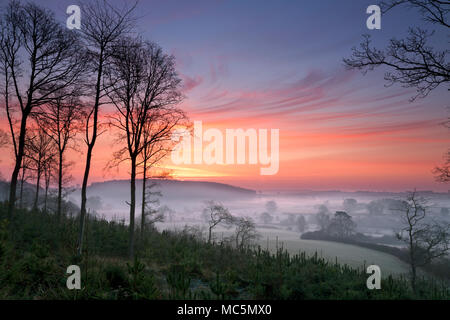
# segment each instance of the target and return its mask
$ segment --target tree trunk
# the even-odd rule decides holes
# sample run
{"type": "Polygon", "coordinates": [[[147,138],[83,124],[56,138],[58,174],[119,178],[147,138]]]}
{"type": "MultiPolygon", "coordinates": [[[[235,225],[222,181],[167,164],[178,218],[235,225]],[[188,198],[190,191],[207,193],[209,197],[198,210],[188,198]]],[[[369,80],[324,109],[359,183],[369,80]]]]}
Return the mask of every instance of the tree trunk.
{"type": "Polygon", "coordinates": [[[25,177],[26,169],[24,168],[22,168],[22,173],[21,182],[19,198],[20,199],[19,206],[20,209],[23,209],[23,188],[25,177]]]}
{"type": "Polygon", "coordinates": [[[132,156],[131,161],[131,188],[130,211],[129,234],[129,257],[131,261],[134,257],[134,238],[135,216],[135,205],[136,187],[135,183],[136,173],[136,156],[132,156]]]}
{"type": "Polygon", "coordinates": [[[8,217],[11,218],[14,210],[16,199],[16,193],[18,176],[20,171],[23,157],[25,144],[26,125],[28,114],[28,112],[23,112],[22,117],[19,138],[19,143],[17,152],[15,165],[14,169],[12,173],[10,185],[10,191],[8,207],[8,217]]]}
{"type": "Polygon", "coordinates": [[[8,216],[11,220],[12,214],[15,206],[16,198],[17,181],[19,172],[20,170],[20,163],[15,162],[17,163],[16,164],[13,171],[10,184],[10,191],[8,207],[8,216]]]}
{"type": "MultiPolygon", "coordinates": [[[[80,225],[79,229],[78,246],[77,255],[81,256],[82,252],[82,248],[84,229],[84,224],[86,213],[86,206],[87,198],[86,194],[91,162],[92,154],[93,149],[96,141],[97,136],[98,114],[100,99],[101,88],[103,68],[104,58],[104,49],[105,48],[101,47],[99,57],[99,66],[97,71],[96,90],[94,106],[93,130],[91,143],[87,143],[88,147],[85,170],[82,186],[81,195],[80,225]]],[[[88,136],[88,130],[85,135],[88,136]]]]}
{"type": "Polygon", "coordinates": [[[60,152],[59,157],[58,179],[58,190],[57,209],[57,219],[59,223],[61,221],[62,209],[62,188],[63,168],[63,159],[62,152],[60,152]]]}
{"type": "MultiPolygon", "coordinates": [[[[143,239],[145,226],[145,216],[146,196],[146,181],[147,177],[146,174],[147,166],[146,168],[147,163],[147,159],[146,158],[144,159],[143,170],[143,178],[142,185],[143,183],[142,190],[142,199],[141,218],[141,239],[143,239]]],[[[145,154],[146,150],[144,150],[144,158],[145,156],[145,154]]]]}
{"type": "Polygon", "coordinates": [[[36,189],[34,202],[33,207],[34,210],[35,208],[35,211],[38,207],[39,192],[40,186],[41,170],[39,166],[38,167],[37,174],[36,189]]]}
{"type": "Polygon", "coordinates": [[[208,243],[212,242],[211,241],[212,235],[212,230],[213,226],[210,226],[209,229],[208,239],[208,243]]]}
{"type": "Polygon", "coordinates": [[[44,212],[47,213],[47,207],[48,191],[49,187],[47,183],[46,184],[45,190],[44,203],[44,212]]]}
{"type": "Polygon", "coordinates": [[[415,253],[415,247],[414,247],[412,227],[411,222],[408,230],[409,240],[409,250],[410,256],[411,276],[411,284],[414,295],[416,292],[416,272],[415,253]]]}
{"type": "Polygon", "coordinates": [[[88,179],[90,170],[92,151],[94,145],[92,144],[88,146],[88,148],[85,171],[83,179],[81,194],[81,201],[80,222],[78,240],[78,247],[77,252],[78,256],[81,256],[82,252],[83,239],[84,233],[85,222],[87,197],[86,195],[88,179]]]}

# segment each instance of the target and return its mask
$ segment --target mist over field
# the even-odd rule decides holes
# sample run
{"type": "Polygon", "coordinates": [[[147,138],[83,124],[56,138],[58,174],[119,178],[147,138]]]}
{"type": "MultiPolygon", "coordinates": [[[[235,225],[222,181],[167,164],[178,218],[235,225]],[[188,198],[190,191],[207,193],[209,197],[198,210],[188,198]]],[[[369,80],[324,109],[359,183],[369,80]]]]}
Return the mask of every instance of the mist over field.
{"type": "MultiPolygon", "coordinates": [[[[399,214],[396,215],[395,200],[403,200],[407,193],[371,192],[366,191],[354,192],[326,191],[304,191],[284,193],[279,192],[267,193],[258,193],[252,190],[219,183],[191,181],[163,180],[156,180],[155,190],[161,191],[158,207],[166,206],[175,211],[166,217],[165,222],[203,222],[202,211],[205,206],[205,201],[211,200],[220,202],[230,210],[233,215],[251,217],[264,226],[278,227],[282,229],[292,230],[293,226],[286,225],[288,217],[303,215],[306,219],[309,225],[308,229],[316,229],[314,215],[318,213],[321,206],[325,206],[330,213],[341,210],[348,211],[358,225],[359,231],[376,235],[390,234],[399,218],[399,214]],[[274,202],[274,208],[270,209],[273,220],[266,225],[259,220],[262,213],[268,211],[267,204],[270,200],[274,202]],[[354,199],[357,203],[344,205],[345,199],[354,199]]],[[[88,189],[88,197],[97,201],[91,203],[90,209],[99,215],[111,219],[127,219],[129,215],[129,209],[127,203],[129,196],[129,181],[122,180],[93,183],[88,189]]],[[[448,220],[450,216],[447,212],[450,208],[450,194],[426,191],[422,192],[417,191],[429,200],[429,210],[430,218],[448,220]]],[[[69,199],[77,204],[79,189],[70,195],[69,199]]],[[[142,200],[142,196],[138,193],[136,198],[138,205],[142,200]]],[[[136,188],[142,188],[142,182],[137,179],[136,188]]]]}
{"type": "MultiPolygon", "coordinates": [[[[401,214],[396,207],[396,202],[404,199],[408,193],[370,192],[311,191],[259,193],[253,190],[241,188],[225,184],[208,182],[167,180],[152,180],[155,184],[154,191],[160,191],[159,204],[155,204],[155,210],[164,210],[164,221],[155,223],[157,230],[181,230],[187,227],[198,227],[205,235],[207,230],[207,220],[203,214],[207,201],[213,200],[228,208],[231,214],[238,217],[249,217],[255,222],[259,237],[256,243],[263,248],[274,252],[278,248],[283,248],[291,253],[306,252],[311,255],[316,253],[320,256],[356,267],[372,264],[381,265],[384,275],[408,273],[408,264],[389,254],[349,244],[326,241],[301,239],[302,234],[320,229],[316,216],[321,210],[332,216],[337,211],[345,210],[356,224],[356,232],[379,239],[380,244],[404,249],[404,243],[396,239],[394,234],[402,228],[401,214]],[[304,224],[299,225],[298,218],[304,216],[304,224]]],[[[107,219],[128,222],[129,212],[127,201],[129,197],[129,181],[122,180],[93,183],[88,189],[89,202],[88,206],[92,214],[107,219]]],[[[428,219],[443,222],[450,222],[450,198],[448,194],[425,191],[417,193],[429,200],[428,219]]],[[[213,232],[214,239],[218,242],[232,236],[234,230],[220,225],[213,232]]],[[[79,198],[77,189],[70,198],[74,203],[79,198]]],[[[139,207],[142,198],[138,195],[136,200],[139,207]]],[[[141,188],[142,182],[138,180],[137,187],[141,188]]]]}

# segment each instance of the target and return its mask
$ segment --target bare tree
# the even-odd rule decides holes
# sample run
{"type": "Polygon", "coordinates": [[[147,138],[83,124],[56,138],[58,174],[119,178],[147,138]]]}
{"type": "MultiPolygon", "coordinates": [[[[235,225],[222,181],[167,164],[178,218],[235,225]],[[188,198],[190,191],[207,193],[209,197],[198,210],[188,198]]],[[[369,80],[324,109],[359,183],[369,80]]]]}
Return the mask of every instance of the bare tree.
{"type": "Polygon", "coordinates": [[[57,216],[59,222],[62,212],[63,187],[68,177],[65,170],[68,166],[64,160],[65,151],[70,148],[75,149],[75,138],[81,127],[81,123],[83,107],[80,103],[78,97],[78,90],[75,89],[70,95],[65,93],[65,99],[58,98],[38,108],[33,112],[33,116],[38,120],[42,130],[53,142],[56,147],[57,153],[57,164],[58,168],[57,173],[58,192],[57,199],[57,216]]]}
{"type": "Polygon", "coordinates": [[[28,118],[35,107],[48,103],[59,97],[56,93],[64,93],[62,89],[70,86],[78,80],[84,68],[78,39],[75,32],[69,30],[56,20],[51,12],[33,3],[22,4],[17,1],[11,1],[4,11],[0,21],[0,66],[2,90],[15,158],[15,165],[11,176],[8,215],[12,216],[15,203],[17,180],[24,155],[25,141],[28,118]]]}
{"type": "Polygon", "coordinates": [[[130,179],[131,177],[130,222],[129,254],[131,259],[134,255],[134,239],[136,196],[136,171],[138,163],[138,157],[146,146],[150,145],[159,139],[161,132],[171,132],[178,124],[177,118],[170,117],[171,114],[182,113],[175,105],[181,101],[180,86],[181,81],[176,73],[174,57],[165,54],[159,46],[153,43],[130,38],[123,38],[114,46],[113,64],[108,71],[108,83],[111,89],[108,93],[112,104],[116,107],[117,113],[111,117],[110,125],[118,130],[118,141],[126,141],[126,145],[115,153],[111,165],[117,165],[129,158],[131,165],[130,179]],[[157,131],[153,137],[158,137],[144,142],[143,137],[146,125],[150,122],[157,124],[161,122],[161,125],[156,125],[157,131]]]}
{"type": "Polygon", "coordinates": [[[38,122],[38,126],[32,132],[33,137],[27,140],[26,148],[29,150],[26,155],[30,161],[30,169],[34,171],[36,180],[36,187],[35,196],[33,204],[33,210],[38,208],[39,193],[41,188],[41,179],[44,174],[45,167],[52,157],[53,158],[55,155],[55,148],[52,140],[44,131],[38,122]]]}
{"type": "MultiPolygon", "coordinates": [[[[446,154],[445,152],[444,157],[444,163],[440,166],[434,167],[436,168],[432,171],[435,175],[435,179],[439,182],[448,183],[450,182],[450,149],[448,149],[446,154]]],[[[450,117],[442,124],[449,129],[450,129],[450,117]]]]}
{"type": "Polygon", "coordinates": [[[229,227],[235,222],[235,218],[231,214],[228,209],[221,204],[213,201],[207,201],[206,206],[203,210],[203,215],[207,221],[209,225],[208,232],[208,243],[211,243],[212,239],[212,231],[217,225],[222,224],[229,227]]]}
{"type": "MultiPolygon", "coordinates": [[[[48,201],[49,189],[53,179],[54,179],[54,172],[58,171],[56,170],[57,164],[54,156],[50,156],[44,164],[44,181],[45,185],[44,190],[45,190],[44,195],[44,200],[43,211],[47,213],[47,205],[48,201]]],[[[54,155],[56,155],[56,150],[54,150],[54,155]]]]}
{"type": "Polygon", "coordinates": [[[236,219],[235,220],[236,227],[235,236],[235,240],[236,248],[242,249],[252,244],[253,241],[257,240],[260,236],[256,230],[255,224],[251,218],[245,217],[241,217],[236,219]]]}
{"type": "MultiPolygon", "coordinates": [[[[32,172],[31,170],[32,166],[32,162],[30,159],[29,154],[28,156],[29,152],[25,147],[24,153],[24,157],[22,158],[22,162],[20,174],[20,179],[19,200],[19,208],[22,209],[24,208],[24,186],[27,181],[32,178],[32,172]]],[[[25,141],[25,145],[29,144],[25,141]]],[[[27,138],[26,141],[28,140],[27,138]]]]}
{"type": "Polygon", "coordinates": [[[136,2],[130,7],[125,6],[122,10],[115,9],[107,0],[94,0],[82,5],[83,18],[81,31],[84,42],[89,58],[90,76],[87,81],[88,87],[92,87],[94,91],[92,92],[93,100],[89,105],[89,109],[85,121],[85,130],[84,141],[87,147],[85,169],[83,177],[81,192],[81,200],[80,221],[77,253],[81,256],[84,234],[84,223],[86,214],[87,188],[91,165],[92,153],[99,133],[99,110],[106,95],[104,80],[105,70],[110,62],[113,51],[112,46],[120,37],[132,31],[133,21],[132,13],[136,6],[136,2]]]}
{"type": "Polygon", "coordinates": [[[390,0],[388,1],[382,1],[380,5],[383,13],[386,13],[392,9],[399,6],[405,6],[409,8],[419,10],[424,20],[433,24],[441,25],[441,26],[449,28],[450,26],[448,19],[448,14],[450,10],[450,1],[423,0],[390,0]]]}
{"type": "Polygon", "coordinates": [[[401,218],[404,226],[397,234],[398,238],[406,243],[409,254],[409,262],[411,269],[411,285],[414,292],[416,291],[417,268],[425,266],[435,259],[445,256],[449,250],[450,236],[449,232],[450,228],[450,224],[440,224],[435,222],[431,223],[426,221],[426,213],[428,209],[428,200],[417,195],[416,190],[408,195],[406,200],[395,209],[401,214],[401,218]]]}
{"type": "MultiPolygon", "coordinates": [[[[174,148],[176,143],[172,138],[176,126],[187,126],[187,116],[180,110],[175,108],[167,110],[156,108],[149,111],[148,119],[144,125],[142,135],[142,141],[143,147],[139,157],[141,161],[138,166],[142,167],[142,195],[141,218],[141,232],[143,232],[147,213],[155,216],[148,222],[152,224],[163,219],[164,215],[152,209],[146,213],[147,205],[147,198],[152,198],[152,189],[157,186],[155,181],[147,187],[147,182],[150,170],[161,163],[174,148]]],[[[153,177],[159,179],[166,179],[170,177],[170,173],[166,170],[161,171],[153,177]]]]}
{"type": "MultiPolygon", "coordinates": [[[[382,50],[371,47],[371,37],[365,34],[359,48],[353,48],[352,57],[344,60],[346,67],[367,71],[379,66],[385,66],[390,70],[384,76],[389,85],[399,83],[404,86],[416,88],[417,94],[413,99],[420,97],[426,97],[429,93],[440,85],[449,86],[450,78],[450,64],[447,59],[449,49],[435,50],[427,42],[434,33],[417,27],[409,29],[409,36],[405,39],[391,39],[386,49],[382,50]]],[[[385,13],[398,6],[405,6],[419,10],[424,20],[442,28],[442,32],[449,31],[448,14],[450,10],[450,2],[446,1],[424,0],[389,0],[381,3],[382,12],[385,13]]]]}
{"type": "MultiPolygon", "coordinates": [[[[8,136],[4,131],[0,129],[0,149],[6,146],[8,142],[8,136]]],[[[3,179],[1,172],[0,173],[0,180],[3,179]]]]}
{"type": "Polygon", "coordinates": [[[145,190],[143,187],[143,195],[141,215],[141,239],[143,239],[144,231],[148,228],[146,226],[153,227],[155,223],[164,221],[164,213],[158,209],[159,203],[160,198],[162,195],[161,191],[155,189],[160,185],[156,181],[152,181],[149,185],[146,185],[145,190]]]}
{"type": "MultiPolygon", "coordinates": [[[[432,91],[440,86],[447,87],[450,91],[450,68],[448,44],[441,50],[433,48],[430,44],[433,35],[436,31],[428,31],[418,27],[409,28],[409,36],[405,39],[391,39],[387,47],[383,50],[377,49],[371,46],[371,37],[365,34],[359,48],[353,48],[352,57],[343,60],[348,68],[361,70],[365,73],[379,66],[384,66],[389,70],[384,74],[389,86],[397,82],[405,87],[416,87],[417,93],[412,99],[425,97],[432,91]]],[[[383,0],[380,5],[383,15],[396,7],[405,7],[419,11],[423,20],[438,28],[438,32],[448,37],[450,5],[450,1],[424,0],[383,0]]],[[[449,166],[450,162],[450,150],[444,157],[444,165],[434,168],[434,173],[438,181],[445,182],[450,182],[449,166]]],[[[445,124],[449,125],[448,119],[445,124]]]]}

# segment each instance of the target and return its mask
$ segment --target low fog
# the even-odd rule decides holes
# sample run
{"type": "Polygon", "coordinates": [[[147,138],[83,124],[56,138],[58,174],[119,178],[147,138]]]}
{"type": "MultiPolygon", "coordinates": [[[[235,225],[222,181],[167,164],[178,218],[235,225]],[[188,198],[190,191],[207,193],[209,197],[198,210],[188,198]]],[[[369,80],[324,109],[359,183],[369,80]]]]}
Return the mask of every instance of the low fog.
{"type": "MultiPolygon", "coordinates": [[[[317,192],[309,191],[286,193],[258,193],[251,190],[218,183],[168,180],[151,180],[151,192],[156,194],[150,197],[155,200],[154,209],[164,212],[164,221],[157,224],[158,229],[173,228],[180,228],[186,225],[200,225],[207,222],[202,214],[207,201],[213,200],[228,208],[231,214],[235,216],[252,218],[258,229],[271,229],[271,233],[290,231],[300,234],[305,232],[318,230],[319,226],[316,217],[319,212],[324,213],[332,217],[336,211],[344,211],[351,216],[356,225],[356,231],[368,235],[378,237],[385,235],[391,235],[402,226],[398,209],[398,203],[406,197],[407,193],[348,192],[330,191],[317,192]]],[[[121,220],[128,221],[129,213],[127,202],[129,198],[129,182],[125,180],[93,183],[88,189],[88,203],[91,213],[105,218],[109,220],[121,220]]],[[[450,198],[448,194],[418,191],[418,195],[428,198],[427,219],[450,221],[450,198]]],[[[137,180],[137,216],[140,210],[142,182],[137,180]]],[[[77,204],[79,198],[79,191],[75,191],[68,199],[77,204]]]]}

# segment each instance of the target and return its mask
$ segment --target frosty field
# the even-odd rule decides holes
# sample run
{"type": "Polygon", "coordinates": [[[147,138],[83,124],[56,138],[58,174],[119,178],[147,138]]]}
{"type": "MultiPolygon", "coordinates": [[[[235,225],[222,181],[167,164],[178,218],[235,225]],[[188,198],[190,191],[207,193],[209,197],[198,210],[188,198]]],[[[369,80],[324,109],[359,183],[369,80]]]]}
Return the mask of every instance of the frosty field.
{"type": "MultiPolygon", "coordinates": [[[[257,230],[261,236],[258,242],[262,249],[268,249],[272,252],[276,251],[277,247],[286,249],[291,254],[296,254],[300,252],[306,252],[307,255],[314,255],[316,251],[318,255],[332,262],[337,261],[342,264],[347,264],[352,267],[359,268],[373,264],[377,265],[381,268],[382,276],[406,274],[409,270],[407,264],[392,255],[374,250],[347,244],[326,241],[310,240],[306,240],[300,239],[299,233],[280,229],[258,228],[257,230]]],[[[233,231],[218,227],[213,233],[217,241],[232,235],[233,231]]],[[[182,223],[161,223],[157,228],[162,230],[167,229],[181,229],[186,225],[182,223]]]]}

